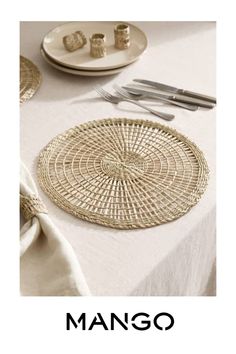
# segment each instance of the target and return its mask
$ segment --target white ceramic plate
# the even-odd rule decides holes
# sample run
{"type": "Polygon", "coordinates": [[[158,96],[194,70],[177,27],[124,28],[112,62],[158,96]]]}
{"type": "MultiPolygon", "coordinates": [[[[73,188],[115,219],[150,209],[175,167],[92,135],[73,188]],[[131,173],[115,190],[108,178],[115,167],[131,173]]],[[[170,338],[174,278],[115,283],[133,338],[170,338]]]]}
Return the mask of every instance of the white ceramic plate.
{"type": "Polygon", "coordinates": [[[44,38],[42,44],[44,51],[48,56],[59,64],[72,68],[82,70],[106,70],[118,68],[129,64],[136,60],[143,53],[147,46],[147,39],[144,33],[137,27],[131,24],[127,23],[130,27],[130,41],[131,43],[129,48],[124,50],[119,50],[114,47],[114,29],[115,25],[125,22],[114,22],[70,22],[57,27],[49,32],[44,38]],[[90,55],[90,48],[89,37],[94,33],[99,33],[97,32],[106,34],[106,41],[107,55],[102,58],[92,58],[90,55]],[[72,52],[68,52],[65,48],[62,40],[64,36],[79,30],[82,30],[87,39],[87,43],[84,47],[72,52]]]}
{"type": "Polygon", "coordinates": [[[84,76],[105,76],[112,75],[116,74],[120,72],[124,69],[126,68],[126,66],[115,69],[94,71],[80,70],[66,67],[55,62],[47,56],[42,47],[41,49],[41,53],[46,62],[55,68],[61,71],[75,75],[84,76]]]}

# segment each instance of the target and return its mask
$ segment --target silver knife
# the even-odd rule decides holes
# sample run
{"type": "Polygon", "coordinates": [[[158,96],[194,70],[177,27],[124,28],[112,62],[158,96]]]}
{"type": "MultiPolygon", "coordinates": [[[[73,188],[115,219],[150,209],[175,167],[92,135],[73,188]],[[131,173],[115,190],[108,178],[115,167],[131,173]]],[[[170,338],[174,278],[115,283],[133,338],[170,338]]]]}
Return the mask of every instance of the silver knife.
{"type": "Polygon", "coordinates": [[[133,81],[151,86],[157,88],[157,89],[166,91],[172,93],[179,94],[202,100],[207,101],[214,103],[216,103],[216,98],[198,93],[174,87],[160,83],[152,81],[140,79],[134,79],[133,81]]]}
{"type": "Polygon", "coordinates": [[[122,87],[126,89],[126,90],[132,92],[130,93],[135,93],[144,94],[149,97],[152,98],[157,98],[161,96],[170,100],[196,105],[200,107],[208,108],[210,109],[215,107],[215,104],[205,101],[187,96],[181,95],[170,95],[162,94],[151,91],[146,90],[142,88],[133,86],[131,85],[127,85],[122,87]]]}

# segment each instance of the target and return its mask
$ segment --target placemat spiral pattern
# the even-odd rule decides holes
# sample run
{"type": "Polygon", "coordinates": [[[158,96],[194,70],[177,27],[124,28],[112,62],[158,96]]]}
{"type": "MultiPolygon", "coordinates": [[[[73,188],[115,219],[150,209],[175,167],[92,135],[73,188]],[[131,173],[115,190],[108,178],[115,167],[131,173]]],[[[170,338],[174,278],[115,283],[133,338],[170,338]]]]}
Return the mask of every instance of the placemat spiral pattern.
{"type": "Polygon", "coordinates": [[[124,118],[110,118],[101,120],[92,121],[75,127],[57,136],[44,148],[39,157],[37,174],[41,187],[58,206],[77,217],[96,223],[111,227],[122,229],[142,228],[162,224],[180,217],[198,202],[206,187],[209,173],[206,161],[198,147],[187,138],[173,129],[155,122],[139,119],[135,120],[124,118]]]}
{"type": "Polygon", "coordinates": [[[39,70],[35,64],[34,64],[28,59],[22,56],[20,56],[20,103],[22,103],[26,101],[32,97],[34,95],[38,88],[40,84],[41,80],[41,74],[39,70]]]}

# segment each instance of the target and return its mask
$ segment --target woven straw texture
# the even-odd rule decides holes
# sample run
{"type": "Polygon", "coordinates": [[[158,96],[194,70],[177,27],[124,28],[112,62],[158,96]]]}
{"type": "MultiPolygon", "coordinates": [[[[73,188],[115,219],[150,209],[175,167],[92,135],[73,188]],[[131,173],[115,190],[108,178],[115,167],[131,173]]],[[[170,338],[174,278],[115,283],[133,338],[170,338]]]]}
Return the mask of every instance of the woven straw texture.
{"type": "Polygon", "coordinates": [[[22,56],[20,56],[20,103],[22,103],[26,101],[32,97],[34,95],[38,88],[40,84],[41,80],[41,75],[39,69],[28,59],[22,56]]]}
{"type": "Polygon", "coordinates": [[[46,208],[40,198],[35,195],[27,196],[20,194],[20,204],[21,210],[23,215],[26,220],[30,220],[31,218],[39,213],[43,213],[47,214],[48,213],[46,208]]]}
{"type": "Polygon", "coordinates": [[[155,122],[143,120],[135,120],[123,118],[113,118],[89,122],[73,128],[54,138],[44,149],[40,155],[38,165],[38,177],[41,187],[58,206],[77,217],[96,223],[115,228],[124,229],[143,228],[161,224],[175,219],[183,215],[199,200],[207,185],[208,173],[208,167],[203,155],[196,145],[174,130],[155,122]]]}

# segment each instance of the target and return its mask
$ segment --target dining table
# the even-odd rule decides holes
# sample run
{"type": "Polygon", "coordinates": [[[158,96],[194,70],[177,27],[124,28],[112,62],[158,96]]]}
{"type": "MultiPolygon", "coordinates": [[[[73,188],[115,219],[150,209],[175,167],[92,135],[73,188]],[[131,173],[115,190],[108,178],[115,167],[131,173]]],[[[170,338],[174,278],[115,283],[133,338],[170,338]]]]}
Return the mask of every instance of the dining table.
{"type": "Polygon", "coordinates": [[[39,194],[53,222],[71,245],[79,262],[92,296],[216,296],[215,282],[216,264],[216,165],[215,161],[216,155],[216,108],[209,109],[201,108],[194,112],[155,100],[144,102],[157,110],[176,115],[172,121],[165,121],[138,107],[127,102],[113,104],[102,99],[94,88],[98,85],[110,92],[114,92],[114,85],[122,86],[133,83],[134,78],[146,79],[159,82],[212,96],[216,96],[216,22],[196,21],[162,21],[158,22],[148,21],[130,22],[145,32],[148,42],[147,47],[138,60],[127,66],[119,73],[107,76],[81,76],[63,72],[49,65],[40,54],[40,47],[44,36],[52,29],[67,21],[22,21],[20,25],[20,54],[29,59],[39,68],[42,76],[41,84],[34,96],[20,106],[20,156],[35,181],[39,194]],[[190,209],[187,213],[176,220],[152,227],[132,230],[121,230],[103,226],[80,219],[59,208],[40,188],[37,178],[37,163],[40,152],[54,137],[73,127],[89,121],[106,118],[122,118],[151,120],[169,126],[186,136],[198,146],[205,156],[209,169],[209,178],[206,190],[197,204],[190,209]]]}

